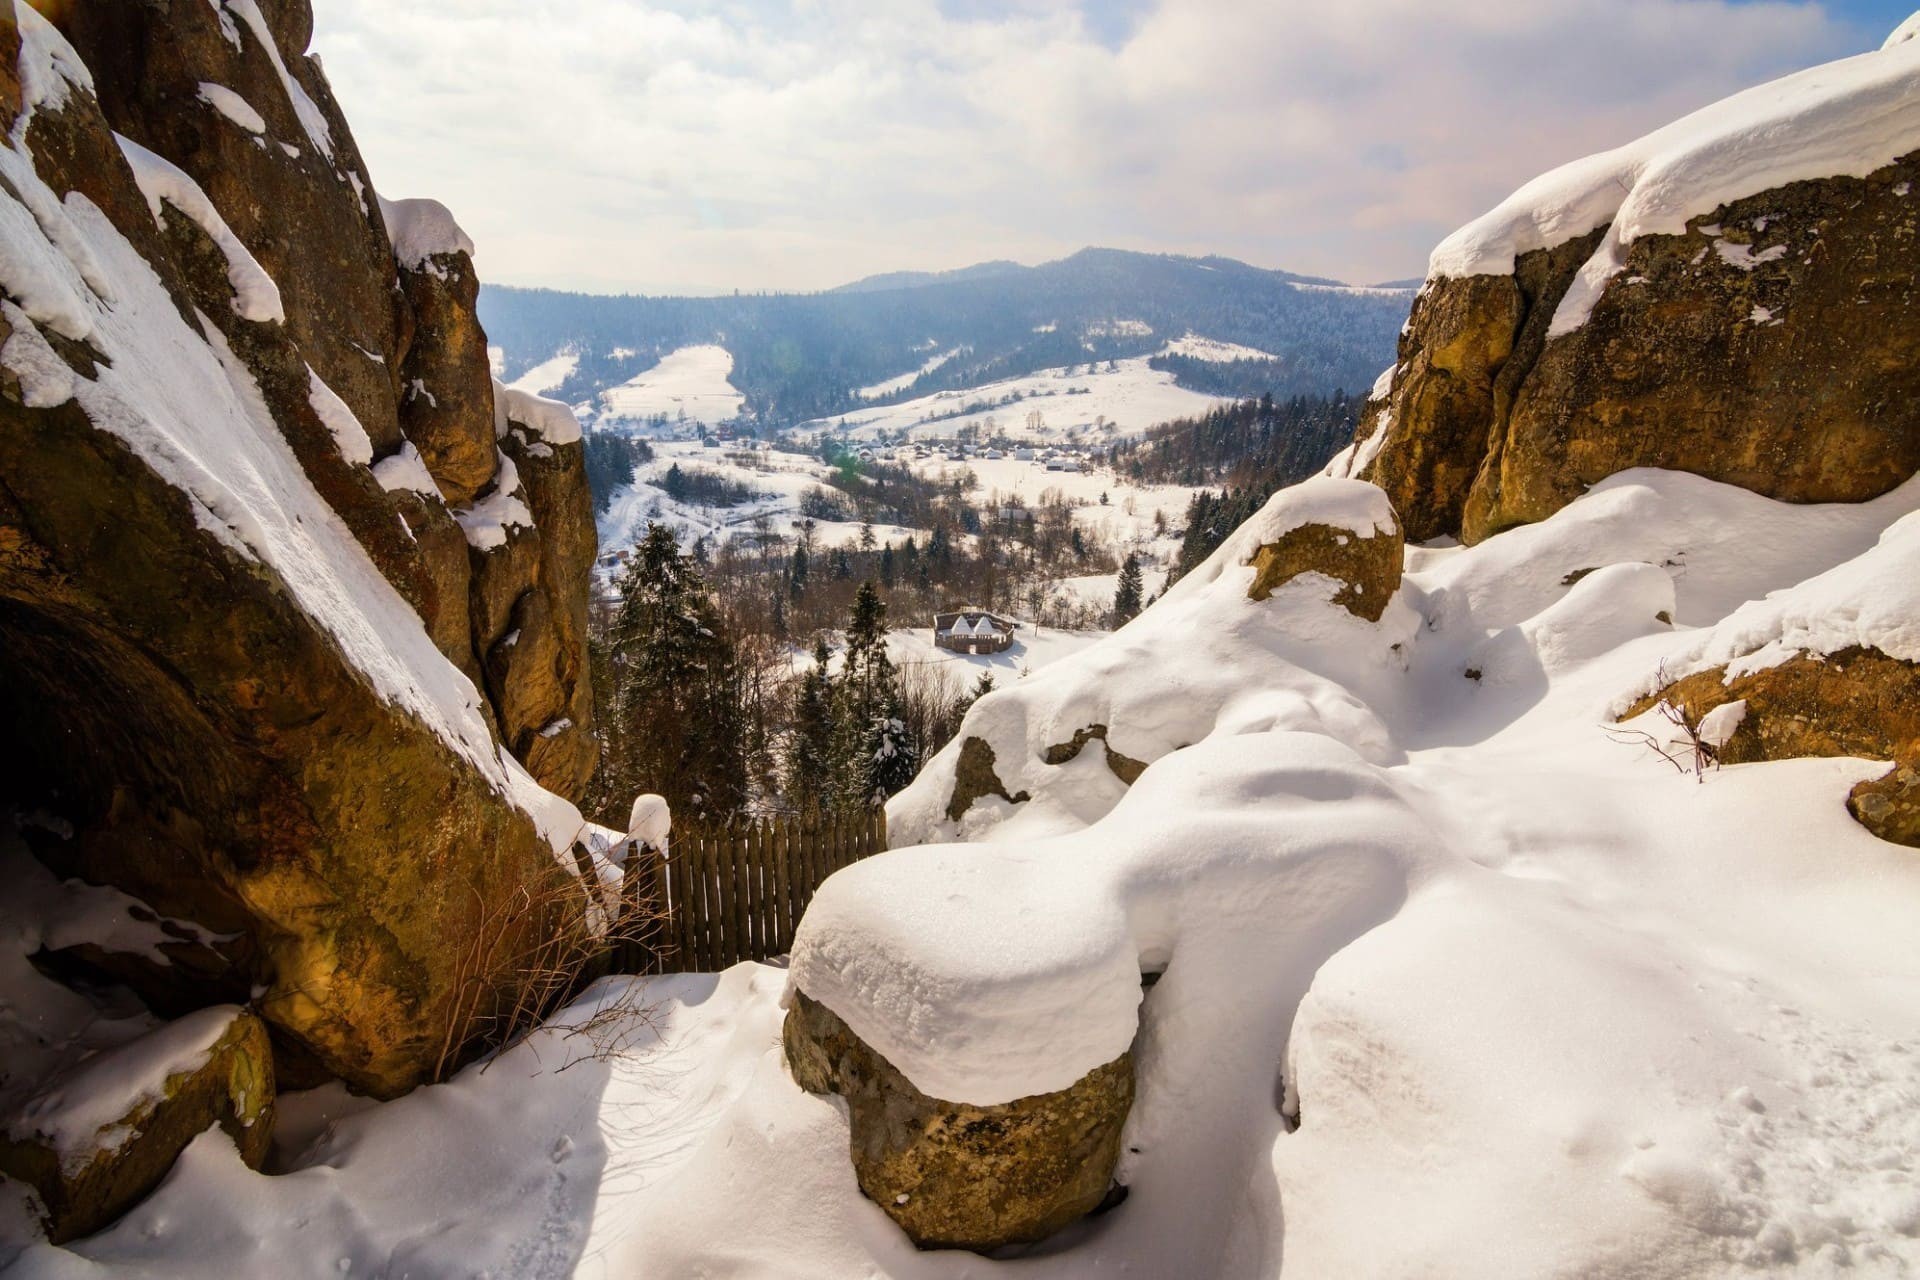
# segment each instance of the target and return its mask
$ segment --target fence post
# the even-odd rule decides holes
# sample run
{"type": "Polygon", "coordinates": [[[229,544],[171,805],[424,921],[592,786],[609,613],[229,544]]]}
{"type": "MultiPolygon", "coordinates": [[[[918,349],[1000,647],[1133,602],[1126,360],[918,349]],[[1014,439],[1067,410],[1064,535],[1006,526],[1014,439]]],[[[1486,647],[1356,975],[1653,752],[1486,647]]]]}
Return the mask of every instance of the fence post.
{"type": "Polygon", "coordinates": [[[731,916],[734,936],[728,965],[736,964],[749,958],[751,945],[748,905],[749,876],[746,831],[743,825],[736,822],[729,825],[729,863],[733,888],[731,916]]]}
{"type": "Polygon", "coordinates": [[[704,828],[700,834],[701,859],[699,866],[700,887],[703,904],[703,939],[702,971],[715,971],[719,967],[721,919],[717,848],[715,833],[704,828]]]}
{"type": "Polygon", "coordinates": [[[771,856],[773,884],[774,945],[776,954],[787,952],[791,946],[793,923],[791,916],[790,877],[786,861],[788,849],[785,816],[775,816],[771,821],[771,856]]]}
{"type": "Polygon", "coordinates": [[[752,929],[752,941],[749,958],[760,962],[772,954],[768,944],[768,935],[770,923],[769,898],[765,886],[767,868],[765,854],[765,828],[762,822],[755,820],[749,824],[747,831],[750,892],[749,899],[749,910],[752,929]]]}

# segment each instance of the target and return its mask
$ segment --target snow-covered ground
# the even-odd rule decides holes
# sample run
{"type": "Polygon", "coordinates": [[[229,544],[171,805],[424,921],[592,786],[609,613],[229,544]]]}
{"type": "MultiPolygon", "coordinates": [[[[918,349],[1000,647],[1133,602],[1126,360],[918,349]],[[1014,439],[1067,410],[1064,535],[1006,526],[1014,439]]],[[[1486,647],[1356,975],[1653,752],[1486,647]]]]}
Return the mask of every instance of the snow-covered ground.
{"type": "MultiPolygon", "coordinates": [[[[631,546],[644,536],[650,520],[675,526],[684,544],[702,537],[717,541],[757,534],[762,528],[790,539],[795,535],[803,494],[824,484],[830,470],[812,456],[765,450],[753,455],[767,470],[728,459],[729,449],[703,447],[699,442],[654,442],[655,460],[637,467],[634,483],[619,490],[607,510],[596,519],[599,545],[603,555],[631,546]],[[758,495],[754,500],[730,507],[712,507],[672,501],[661,486],[669,469],[676,464],[687,470],[710,472],[746,486],[758,495]]],[[[858,521],[813,521],[816,544],[827,548],[857,543],[863,528],[858,521]]],[[[901,542],[911,535],[925,541],[930,532],[888,524],[872,525],[877,543],[901,542]]]]}
{"type": "Polygon", "coordinates": [[[743,394],[729,382],[734,359],[722,345],[703,344],[678,348],[629,381],[601,392],[599,414],[601,421],[645,421],[664,414],[669,420],[715,425],[737,419],[745,400],[743,394]]]}
{"type": "MultiPolygon", "coordinates": [[[[1000,757],[1004,778],[1039,790],[1026,807],[979,800],[963,846],[895,852],[839,874],[815,900],[793,972],[911,1074],[956,1095],[1053,1086],[1132,1039],[1140,1078],[1121,1167],[1126,1204],[1018,1257],[915,1251],[854,1185],[844,1108],[792,1084],[778,1042],[787,972],[761,964],[712,975],[603,982],[532,1044],[391,1104],[352,1101],[332,1090],[287,1099],[277,1177],[248,1172],[219,1131],[200,1137],[156,1196],[108,1231],[65,1252],[36,1247],[15,1264],[22,1275],[203,1275],[469,1274],[625,1276],[1497,1276],[1910,1275],[1920,1259],[1920,860],[1857,827],[1840,804],[1850,784],[1884,767],[1847,759],[1735,766],[1694,779],[1605,732],[1610,710],[1742,604],[1857,558],[1920,500],[1920,481],[1864,506],[1789,506],[1689,476],[1637,471],[1610,480],[1551,519],[1467,549],[1409,549],[1404,587],[1378,625],[1327,604],[1328,584],[1302,581],[1261,603],[1246,599],[1248,537],[1243,535],[1135,623],[988,695],[968,731],[1052,734],[1107,722],[1116,748],[1153,763],[1129,790],[1090,756],[1057,768],[1000,757]],[[941,981],[943,1021],[903,1040],[883,989],[852,989],[833,975],[833,941],[867,951],[879,982],[941,981]],[[654,1013],[623,1056],[595,1062],[564,1032],[633,984],[654,1013]],[[1137,969],[1165,971],[1143,997],[1137,969]]],[[[1858,568],[1767,607],[1778,616],[1872,588],[1858,568]]],[[[1914,538],[1900,534],[1866,565],[1881,577],[1911,572],[1914,538]]],[[[938,765],[897,804],[897,831],[941,795],[938,765]]]]}
{"type": "Polygon", "coordinates": [[[951,439],[965,426],[986,429],[989,420],[1015,440],[1060,441],[1076,435],[1091,444],[1107,444],[1172,419],[1200,415],[1225,399],[1176,386],[1172,374],[1150,369],[1147,356],[1106,362],[1052,369],[960,390],[947,390],[888,406],[857,410],[804,425],[809,429],[835,429],[862,441],[903,432],[910,439],[951,439]],[[1029,428],[1029,415],[1039,413],[1043,421],[1029,428]]]}
{"type": "Polygon", "coordinates": [[[1254,348],[1189,333],[1166,344],[1160,354],[1178,356],[1216,362],[1228,362],[1240,360],[1272,360],[1281,358],[1272,353],[1254,348]]]}
{"type": "Polygon", "coordinates": [[[895,377],[858,389],[856,394],[864,399],[874,399],[890,395],[907,388],[922,375],[941,367],[960,353],[961,348],[955,347],[930,357],[919,366],[895,377]]]}
{"type": "Polygon", "coordinates": [[[570,350],[565,350],[531,367],[518,377],[507,383],[509,387],[539,395],[543,395],[562,385],[568,377],[572,375],[578,364],[578,352],[570,350]]]}

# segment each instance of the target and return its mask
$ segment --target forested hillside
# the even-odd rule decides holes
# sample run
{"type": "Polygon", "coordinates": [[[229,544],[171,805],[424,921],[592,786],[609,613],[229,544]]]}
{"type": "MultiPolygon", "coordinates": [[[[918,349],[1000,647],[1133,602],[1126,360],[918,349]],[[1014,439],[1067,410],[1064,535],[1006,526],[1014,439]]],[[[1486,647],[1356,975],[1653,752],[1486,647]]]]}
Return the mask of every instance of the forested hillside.
{"type": "Polygon", "coordinates": [[[678,347],[717,342],[733,355],[732,382],[746,397],[744,417],[770,427],[1070,364],[1152,354],[1190,332],[1274,356],[1216,368],[1175,356],[1167,368],[1196,388],[1226,394],[1293,396],[1364,388],[1391,358],[1408,297],[1403,291],[1358,290],[1217,257],[1194,259],[1089,248],[1066,259],[1032,268],[997,263],[936,276],[907,273],[875,278],[822,294],[683,298],[591,295],[487,286],[480,296],[480,314],[509,381],[563,350],[578,358],[568,374],[543,392],[577,404],[642,373],[678,347]],[[899,379],[951,351],[952,358],[905,381],[899,379]],[[889,380],[898,383],[882,395],[870,389],[889,380]]]}

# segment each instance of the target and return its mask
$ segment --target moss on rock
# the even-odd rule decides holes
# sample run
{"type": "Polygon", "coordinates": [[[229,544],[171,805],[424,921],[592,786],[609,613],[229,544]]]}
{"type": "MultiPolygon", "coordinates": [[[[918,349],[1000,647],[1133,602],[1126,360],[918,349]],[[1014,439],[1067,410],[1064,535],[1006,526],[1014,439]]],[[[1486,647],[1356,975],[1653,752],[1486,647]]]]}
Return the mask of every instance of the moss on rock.
{"type": "Polygon", "coordinates": [[[982,1250],[1043,1239],[1091,1212],[1108,1196],[1135,1087],[1130,1052],[1092,1071],[1069,1088],[984,1108],[925,1096],[826,1007],[797,991],[782,1032],[786,1055],[796,1083],[811,1092],[839,1094],[847,1101],[852,1159],[861,1189],[920,1246],[982,1250]]]}

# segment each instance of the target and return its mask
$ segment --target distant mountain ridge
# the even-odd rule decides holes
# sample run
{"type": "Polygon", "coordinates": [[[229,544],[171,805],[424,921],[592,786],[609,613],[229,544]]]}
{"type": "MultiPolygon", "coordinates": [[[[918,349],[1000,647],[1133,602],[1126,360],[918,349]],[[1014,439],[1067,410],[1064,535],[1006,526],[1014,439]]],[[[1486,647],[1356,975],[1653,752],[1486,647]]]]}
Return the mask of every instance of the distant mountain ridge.
{"type": "Polygon", "coordinates": [[[1223,256],[1193,258],[1090,247],[1061,260],[1030,267],[998,260],[947,272],[897,272],[874,276],[822,293],[683,298],[593,295],[486,286],[479,312],[509,381],[565,349],[576,361],[549,394],[586,406],[680,347],[717,342],[733,357],[732,383],[746,396],[742,418],[771,428],[951,388],[970,388],[1043,369],[1153,354],[1188,333],[1272,355],[1232,366],[1233,394],[1317,394],[1364,389],[1393,358],[1407,294],[1252,266],[1223,256]],[[862,397],[860,390],[898,382],[884,395],[862,397]],[[923,369],[933,354],[957,353],[936,368],[923,369]]]}

